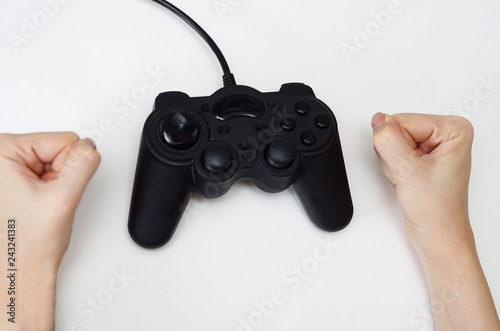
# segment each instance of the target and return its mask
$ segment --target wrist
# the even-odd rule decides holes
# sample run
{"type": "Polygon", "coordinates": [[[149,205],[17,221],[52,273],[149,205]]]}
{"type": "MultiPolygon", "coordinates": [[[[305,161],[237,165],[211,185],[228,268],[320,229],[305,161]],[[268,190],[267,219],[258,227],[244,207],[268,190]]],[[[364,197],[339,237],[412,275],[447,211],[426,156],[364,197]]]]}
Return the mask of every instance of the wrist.
{"type": "Polygon", "coordinates": [[[423,228],[415,229],[407,219],[406,221],[407,229],[409,238],[421,261],[423,266],[426,271],[447,272],[459,272],[457,269],[467,265],[479,263],[476,248],[473,232],[469,222],[468,217],[464,216],[449,220],[436,220],[432,225],[427,228],[423,228]]]}
{"type": "Polygon", "coordinates": [[[51,263],[40,263],[20,270],[19,283],[19,294],[18,298],[19,302],[19,330],[26,331],[36,330],[43,331],[47,331],[54,330],[55,304],[55,299],[57,275],[57,268],[51,263]]]}
{"type": "Polygon", "coordinates": [[[414,217],[408,217],[405,212],[405,223],[409,239],[416,251],[424,257],[445,254],[454,250],[465,253],[467,249],[475,251],[475,244],[473,232],[470,223],[467,209],[459,208],[445,208],[443,209],[435,208],[433,213],[423,213],[414,217]]]}
{"type": "Polygon", "coordinates": [[[2,247],[2,252],[0,252],[0,274],[2,275],[0,279],[0,306],[5,308],[0,311],[2,316],[0,320],[0,329],[7,331],[47,331],[54,330],[55,296],[57,276],[57,272],[59,264],[55,259],[43,259],[38,256],[35,249],[32,255],[25,255],[23,251],[16,251],[15,262],[13,266],[9,265],[7,251],[6,247],[2,247]]]}

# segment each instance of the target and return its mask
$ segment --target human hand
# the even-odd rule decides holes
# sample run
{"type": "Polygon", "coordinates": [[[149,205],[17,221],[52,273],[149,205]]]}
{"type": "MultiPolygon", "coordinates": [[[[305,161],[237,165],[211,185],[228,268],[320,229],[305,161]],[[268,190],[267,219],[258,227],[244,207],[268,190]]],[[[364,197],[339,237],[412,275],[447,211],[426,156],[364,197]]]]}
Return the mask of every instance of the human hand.
{"type": "MultiPolygon", "coordinates": [[[[500,325],[491,294],[477,255],[468,212],[468,188],[471,166],[471,152],[473,137],[473,128],[469,121],[461,117],[412,114],[398,114],[391,116],[378,113],[373,116],[372,121],[374,146],[380,160],[384,173],[395,186],[398,199],[404,215],[408,235],[421,260],[427,278],[437,330],[471,330],[500,331],[500,325]]],[[[418,319],[414,323],[420,323],[418,319]]]]}
{"type": "Polygon", "coordinates": [[[379,157],[384,173],[396,187],[397,196],[403,212],[410,239],[414,245],[431,244],[437,241],[441,242],[454,241],[458,238],[470,238],[471,234],[468,211],[468,188],[471,166],[471,152],[473,137],[473,128],[468,120],[455,116],[442,116],[415,114],[398,114],[391,116],[377,113],[372,120],[374,147],[379,157]]]}
{"type": "MultiPolygon", "coordinates": [[[[0,134],[0,221],[0,262],[1,270],[7,270],[7,254],[8,220],[15,220],[15,254],[17,271],[16,276],[18,305],[17,310],[20,319],[15,325],[10,323],[5,324],[5,318],[1,319],[0,326],[9,326],[13,330],[33,330],[53,330],[53,301],[57,271],[63,256],[68,247],[76,208],[79,203],[86,185],[97,169],[100,159],[92,140],[80,140],[75,133],[37,133],[21,135],[0,134]]],[[[7,280],[3,275],[0,284],[0,296],[2,304],[8,301],[6,288],[7,280]]]]}

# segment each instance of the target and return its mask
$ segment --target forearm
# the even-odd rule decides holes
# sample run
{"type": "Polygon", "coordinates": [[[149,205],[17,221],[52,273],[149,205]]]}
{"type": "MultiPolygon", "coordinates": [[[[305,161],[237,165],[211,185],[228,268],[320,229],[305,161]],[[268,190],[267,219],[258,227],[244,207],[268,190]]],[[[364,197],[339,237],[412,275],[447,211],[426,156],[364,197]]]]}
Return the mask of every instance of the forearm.
{"type": "MultiPolygon", "coordinates": [[[[55,293],[57,274],[57,264],[47,259],[32,259],[31,256],[27,256],[18,250],[16,251],[14,269],[10,264],[12,260],[9,261],[8,246],[8,241],[3,234],[0,239],[0,307],[2,307],[0,313],[0,330],[11,331],[49,331],[54,330],[55,293]]],[[[22,249],[22,245],[18,244],[16,248],[22,249]]],[[[32,253],[36,254],[36,250],[32,253]]]]}
{"type": "MultiPolygon", "coordinates": [[[[474,239],[470,225],[451,230],[454,234],[449,236],[445,234],[439,237],[422,236],[413,238],[412,242],[421,260],[426,275],[433,308],[436,326],[438,331],[478,330],[487,331],[500,331],[500,324],[491,294],[477,255],[474,239]]],[[[461,224],[468,224],[467,220],[461,224]]]]}

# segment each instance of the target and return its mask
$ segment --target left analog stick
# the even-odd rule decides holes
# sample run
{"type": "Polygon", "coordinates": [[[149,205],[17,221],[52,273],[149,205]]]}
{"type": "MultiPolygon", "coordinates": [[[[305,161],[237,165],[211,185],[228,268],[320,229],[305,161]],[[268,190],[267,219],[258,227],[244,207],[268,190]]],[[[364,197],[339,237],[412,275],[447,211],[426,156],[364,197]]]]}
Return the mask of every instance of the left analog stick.
{"type": "Polygon", "coordinates": [[[161,132],[165,140],[170,147],[177,149],[187,149],[195,145],[199,138],[200,134],[200,126],[197,120],[191,115],[185,112],[175,112],[166,116],[161,123],[161,132]]]}

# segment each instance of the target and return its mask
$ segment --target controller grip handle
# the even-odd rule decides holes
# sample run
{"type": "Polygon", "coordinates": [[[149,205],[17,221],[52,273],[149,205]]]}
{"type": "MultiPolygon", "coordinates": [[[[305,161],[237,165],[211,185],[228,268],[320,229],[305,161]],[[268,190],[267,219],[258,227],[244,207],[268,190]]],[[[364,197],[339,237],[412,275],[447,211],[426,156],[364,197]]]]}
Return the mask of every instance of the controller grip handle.
{"type": "Polygon", "coordinates": [[[158,161],[141,140],[129,215],[128,228],[131,238],[139,245],[146,248],[157,248],[167,243],[173,235],[189,201],[194,188],[194,184],[191,167],[174,168],[158,161]]]}
{"type": "Polygon", "coordinates": [[[338,135],[332,143],[333,145],[321,154],[314,156],[303,156],[299,173],[293,187],[301,203],[307,214],[316,226],[326,231],[339,231],[346,227],[351,221],[353,214],[353,205],[348,182],[340,141],[338,135]]]}

